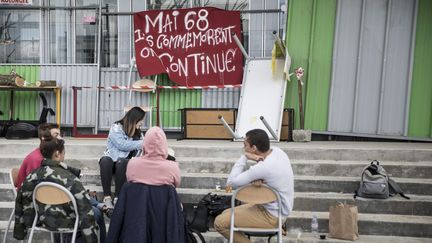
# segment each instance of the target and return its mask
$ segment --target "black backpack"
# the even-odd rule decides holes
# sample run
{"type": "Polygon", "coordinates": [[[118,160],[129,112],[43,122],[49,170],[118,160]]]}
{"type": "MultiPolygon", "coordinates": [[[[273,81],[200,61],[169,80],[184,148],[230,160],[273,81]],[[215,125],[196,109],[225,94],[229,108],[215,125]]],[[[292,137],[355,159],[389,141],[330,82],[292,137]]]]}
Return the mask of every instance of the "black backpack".
{"type": "Polygon", "coordinates": [[[13,120],[12,119],[1,123],[0,126],[0,136],[5,136],[6,139],[26,139],[39,136],[37,129],[38,125],[42,124],[47,122],[47,118],[48,114],[55,115],[55,112],[50,108],[48,108],[48,104],[45,95],[42,93],[38,93],[42,101],[43,107],[38,121],[23,121],[19,119],[13,120]]]}
{"type": "Polygon", "coordinates": [[[197,243],[201,242],[202,243],[206,243],[205,239],[204,238],[200,232],[196,230],[189,227],[190,226],[185,225],[186,243],[197,243]],[[199,242],[198,240],[199,238],[199,242]]]}
{"type": "Polygon", "coordinates": [[[18,122],[7,128],[7,130],[5,136],[6,139],[29,139],[27,138],[37,137],[37,127],[34,125],[27,122],[22,122],[16,121],[18,122]]]}

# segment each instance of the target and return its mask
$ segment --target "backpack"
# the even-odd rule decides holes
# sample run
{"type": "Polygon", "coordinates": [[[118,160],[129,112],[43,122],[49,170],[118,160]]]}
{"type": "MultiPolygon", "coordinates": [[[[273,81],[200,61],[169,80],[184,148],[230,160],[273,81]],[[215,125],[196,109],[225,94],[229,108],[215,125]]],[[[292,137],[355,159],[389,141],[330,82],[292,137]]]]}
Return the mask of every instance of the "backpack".
{"type": "Polygon", "coordinates": [[[407,199],[411,199],[405,195],[402,190],[397,184],[394,180],[390,179],[385,169],[381,166],[377,160],[373,160],[370,164],[365,167],[362,172],[359,188],[355,191],[354,198],[358,197],[357,196],[365,198],[384,199],[398,194],[407,199]]]}
{"type": "Polygon", "coordinates": [[[185,243],[199,243],[199,241],[202,243],[207,243],[201,233],[208,231],[208,221],[207,210],[201,205],[202,208],[199,211],[195,204],[190,203],[188,204],[183,204],[183,213],[184,221],[185,239],[185,243]],[[206,215],[201,215],[203,211],[206,215]]]}
{"type": "Polygon", "coordinates": [[[186,225],[185,229],[186,239],[185,243],[197,243],[201,242],[202,243],[206,243],[205,239],[199,231],[193,229],[186,225]],[[199,238],[199,242],[198,240],[199,238]]]}
{"type": "Polygon", "coordinates": [[[34,137],[37,137],[37,132],[38,134],[37,128],[35,125],[25,122],[15,121],[18,122],[7,128],[7,130],[5,136],[6,139],[26,139],[34,137]]]}

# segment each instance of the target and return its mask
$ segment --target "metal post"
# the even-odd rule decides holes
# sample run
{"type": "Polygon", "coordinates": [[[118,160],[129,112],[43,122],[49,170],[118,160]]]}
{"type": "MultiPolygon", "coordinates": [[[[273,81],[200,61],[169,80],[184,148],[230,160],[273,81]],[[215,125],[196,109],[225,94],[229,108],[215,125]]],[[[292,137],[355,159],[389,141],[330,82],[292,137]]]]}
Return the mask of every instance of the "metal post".
{"type": "Polygon", "coordinates": [[[77,91],[78,87],[72,86],[73,94],[73,123],[72,136],[75,137],[76,137],[78,133],[77,128],[77,91]]]}
{"type": "Polygon", "coordinates": [[[132,85],[132,70],[135,63],[135,57],[132,57],[130,61],[130,66],[128,78],[128,88],[130,89],[129,94],[129,104],[127,105],[131,105],[132,87],[131,89],[132,85]]]}
{"type": "Polygon", "coordinates": [[[270,126],[266,120],[263,116],[260,116],[260,119],[271,134],[276,141],[279,141],[279,139],[275,132],[273,130],[270,126]]]}
{"type": "Polygon", "coordinates": [[[156,102],[157,108],[156,121],[157,119],[156,124],[156,126],[161,126],[160,123],[160,95],[161,89],[160,89],[156,87],[156,102]]]}
{"type": "Polygon", "coordinates": [[[236,43],[245,57],[247,61],[249,58],[249,56],[244,48],[242,44],[238,38],[234,33],[233,36],[233,37],[236,43]]]}
{"type": "Polygon", "coordinates": [[[98,43],[97,48],[97,78],[98,84],[97,88],[96,107],[97,112],[96,113],[96,118],[94,134],[98,134],[99,125],[100,107],[100,95],[101,89],[100,91],[101,83],[101,51],[102,25],[101,27],[102,21],[102,0],[99,0],[98,19],[98,35],[97,39],[98,43]]]}
{"type": "Polygon", "coordinates": [[[224,126],[230,133],[231,135],[234,139],[238,139],[239,138],[234,132],[232,129],[227,123],[223,117],[224,116],[219,115],[218,118],[224,126]]]}

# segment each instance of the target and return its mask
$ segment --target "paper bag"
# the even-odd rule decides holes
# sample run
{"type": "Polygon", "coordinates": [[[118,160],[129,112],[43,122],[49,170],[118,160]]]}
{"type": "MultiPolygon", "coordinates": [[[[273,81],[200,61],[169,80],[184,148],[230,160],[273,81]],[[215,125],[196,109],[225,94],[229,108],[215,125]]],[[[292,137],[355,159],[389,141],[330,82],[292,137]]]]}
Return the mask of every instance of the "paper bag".
{"type": "Polygon", "coordinates": [[[330,237],[333,238],[348,240],[356,240],[359,238],[358,229],[358,211],[357,206],[353,205],[343,204],[341,203],[337,205],[330,207],[329,220],[329,229],[330,237]]]}

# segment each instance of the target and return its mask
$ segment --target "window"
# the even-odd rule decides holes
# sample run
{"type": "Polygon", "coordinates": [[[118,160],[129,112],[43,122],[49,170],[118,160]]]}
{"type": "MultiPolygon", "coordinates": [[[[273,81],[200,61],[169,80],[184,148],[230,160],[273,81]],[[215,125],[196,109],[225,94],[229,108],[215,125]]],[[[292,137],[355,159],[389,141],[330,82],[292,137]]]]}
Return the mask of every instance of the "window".
{"type": "Polygon", "coordinates": [[[36,11],[27,11],[23,10],[19,11],[0,10],[0,63],[39,63],[40,59],[40,27],[39,20],[40,14],[36,11]]]}
{"type": "MultiPolygon", "coordinates": [[[[47,12],[49,25],[47,26],[47,30],[49,37],[47,41],[49,44],[49,48],[47,48],[46,53],[47,58],[42,62],[53,63],[68,63],[67,55],[68,43],[69,43],[68,36],[69,15],[70,11],[62,10],[51,10],[47,12]]],[[[57,0],[50,0],[50,6],[65,7],[67,6],[66,0],[59,1],[57,0]]]]}
{"type": "MultiPolygon", "coordinates": [[[[42,8],[28,10],[7,8],[0,10],[0,63],[50,63],[67,64],[96,63],[98,55],[97,50],[98,25],[97,13],[99,0],[33,0],[33,6],[42,6],[42,8]]],[[[115,0],[103,0],[102,15],[101,63],[102,67],[128,67],[130,59],[133,55],[133,42],[132,37],[133,21],[130,15],[115,15],[105,14],[109,12],[132,12],[156,9],[168,9],[207,6],[230,10],[254,10],[279,9],[281,5],[285,4],[287,0],[252,1],[248,0],[115,0]]],[[[275,30],[281,31],[285,25],[284,14],[274,12],[268,13],[251,13],[243,12],[241,16],[242,20],[243,40],[246,49],[251,56],[270,56],[271,52],[273,37],[271,33],[275,30]]]]}

